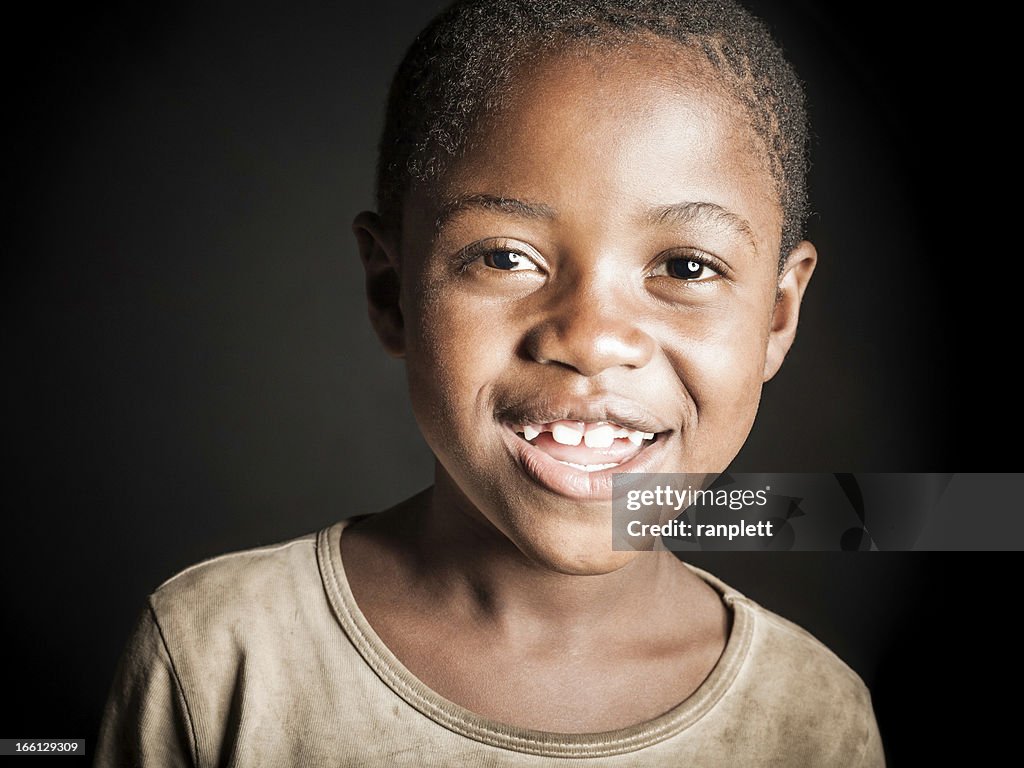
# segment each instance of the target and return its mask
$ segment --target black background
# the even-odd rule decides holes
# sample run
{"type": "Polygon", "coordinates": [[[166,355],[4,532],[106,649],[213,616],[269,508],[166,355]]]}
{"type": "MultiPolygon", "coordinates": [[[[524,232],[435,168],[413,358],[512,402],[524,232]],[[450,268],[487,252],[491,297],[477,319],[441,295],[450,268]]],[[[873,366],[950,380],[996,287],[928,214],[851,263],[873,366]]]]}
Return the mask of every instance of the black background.
{"type": "MultiPolygon", "coordinates": [[[[407,406],[402,368],[378,350],[365,316],[359,265],[349,227],[354,213],[371,206],[374,153],[388,80],[403,51],[440,3],[378,0],[370,5],[181,3],[32,11],[9,30],[5,57],[7,120],[4,316],[7,525],[2,571],[4,691],[13,708],[0,737],[85,737],[92,742],[117,656],[146,595],[173,572],[206,556],[301,535],[345,516],[381,509],[430,483],[431,462],[407,406]]],[[[814,132],[811,235],[822,257],[805,302],[799,339],[780,375],[767,386],[758,422],[734,469],[745,471],[994,471],[1004,468],[984,430],[1014,426],[983,344],[1011,332],[996,270],[980,253],[965,212],[983,192],[970,180],[971,88],[962,86],[964,19],[891,16],[889,3],[750,3],[771,24],[807,83],[814,132]]],[[[998,598],[990,585],[1012,573],[1006,555],[891,553],[721,555],[695,559],[762,603],[807,627],[856,669],[870,686],[892,765],[909,765],[967,735],[978,709],[949,703],[977,689],[984,663],[1005,650],[993,640],[998,598]]]]}

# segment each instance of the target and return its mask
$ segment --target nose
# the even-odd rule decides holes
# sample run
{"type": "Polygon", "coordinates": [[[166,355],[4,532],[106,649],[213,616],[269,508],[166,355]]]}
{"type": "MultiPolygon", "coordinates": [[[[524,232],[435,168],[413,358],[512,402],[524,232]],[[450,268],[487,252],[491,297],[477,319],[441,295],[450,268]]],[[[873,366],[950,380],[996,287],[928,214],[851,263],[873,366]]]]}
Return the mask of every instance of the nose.
{"type": "Polygon", "coordinates": [[[609,285],[588,287],[577,285],[552,297],[542,317],[526,336],[526,352],[535,362],[565,366],[584,376],[592,377],[610,369],[619,368],[635,369],[644,367],[652,359],[655,349],[654,340],[639,325],[635,303],[630,302],[624,289],[609,285]]]}

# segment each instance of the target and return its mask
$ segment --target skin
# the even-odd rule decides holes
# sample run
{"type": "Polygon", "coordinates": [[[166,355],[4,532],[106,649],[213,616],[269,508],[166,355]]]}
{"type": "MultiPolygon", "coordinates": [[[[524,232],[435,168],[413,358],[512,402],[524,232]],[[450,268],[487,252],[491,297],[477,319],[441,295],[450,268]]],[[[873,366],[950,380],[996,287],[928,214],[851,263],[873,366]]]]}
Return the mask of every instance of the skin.
{"type": "Polygon", "coordinates": [[[608,731],[657,717],[689,696],[709,674],[725,646],[730,618],[717,595],[668,552],[615,552],[610,549],[610,506],[607,500],[553,489],[524,468],[508,421],[556,413],[589,420],[627,411],[657,434],[652,472],[720,472],[734,458],[753,424],[763,383],[775,375],[795,337],[801,298],[814,269],[816,251],[804,241],[778,270],[781,211],[763,151],[739,106],[699,56],[668,45],[561,54],[522,73],[503,110],[478,129],[473,146],[434,186],[409,193],[400,232],[386,229],[374,213],[362,213],[354,225],[366,271],[371,320],[386,350],[405,359],[414,413],[437,462],[435,487],[353,527],[342,537],[346,569],[356,600],[383,641],[408,668],[436,692],[477,713],[512,725],[568,733],[608,731]],[[715,266],[693,281],[674,278],[672,268],[696,259],[715,266]],[[507,270],[509,250],[518,254],[520,270],[507,270]]]}

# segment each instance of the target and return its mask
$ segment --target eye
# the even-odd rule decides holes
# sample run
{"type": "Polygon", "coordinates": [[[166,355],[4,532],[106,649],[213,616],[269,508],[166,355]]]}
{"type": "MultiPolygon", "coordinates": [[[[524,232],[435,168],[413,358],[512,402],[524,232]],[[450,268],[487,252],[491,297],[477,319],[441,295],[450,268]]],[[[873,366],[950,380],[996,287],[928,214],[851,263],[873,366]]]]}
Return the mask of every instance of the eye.
{"type": "Polygon", "coordinates": [[[456,256],[459,273],[477,272],[481,277],[487,276],[496,277],[498,272],[532,273],[539,276],[545,274],[546,263],[540,253],[528,243],[508,238],[491,238],[475,242],[461,250],[456,256]]]}
{"type": "Polygon", "coordinates": [[[676,258],[666,262],[666,271],[669,276],[680,279],[689,280],[698,280],[703,277],[707,277],[714,272],[704,264],[698,261],[691,259],[676,258]]]}
{"type": "Polygon", "coordinates": [[[495,249],[486,251],[481,258],[485,265],[494,269],[506,271],[539,271],[538,265],[529,257],[516,251],[507,249],[495,249]]]}
{"type": "Polygon", "coordinates": [[[650,277],[665,276],[678,280],[692,282],[705,282],[722,276],[724,270],[712,265],[709,260],[693,255],[667,258],[655,267],[649,275],[650,277]]]}

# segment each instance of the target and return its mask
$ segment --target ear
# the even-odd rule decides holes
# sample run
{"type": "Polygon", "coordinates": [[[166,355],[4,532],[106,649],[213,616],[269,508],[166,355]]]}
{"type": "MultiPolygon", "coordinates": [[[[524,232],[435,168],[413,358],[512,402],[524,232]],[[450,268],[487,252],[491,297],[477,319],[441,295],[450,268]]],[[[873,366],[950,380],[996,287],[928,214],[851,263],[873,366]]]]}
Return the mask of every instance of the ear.
{"type": "Polygon", "coordinates": [[[394,357],[403,357],[405,353],[404,321],[400,305],[400,278],[398,252],[394,233],[384,227],[379,215],[372,212],[361,212],[353,222],[353,231],[356,237],[365,273],[365,285],[370,321],[386,351],[394,357]]]}
{"type": "Polygon", "coordinates": [[[817,253],[815,248],[809,241],[801,241],[788,256],[778,285],[775,304],[773,312],[763,376],[764,381],[770,380],[778,371],[795,338],[799,317],[800,304],[817,262],[817,253]]]}

